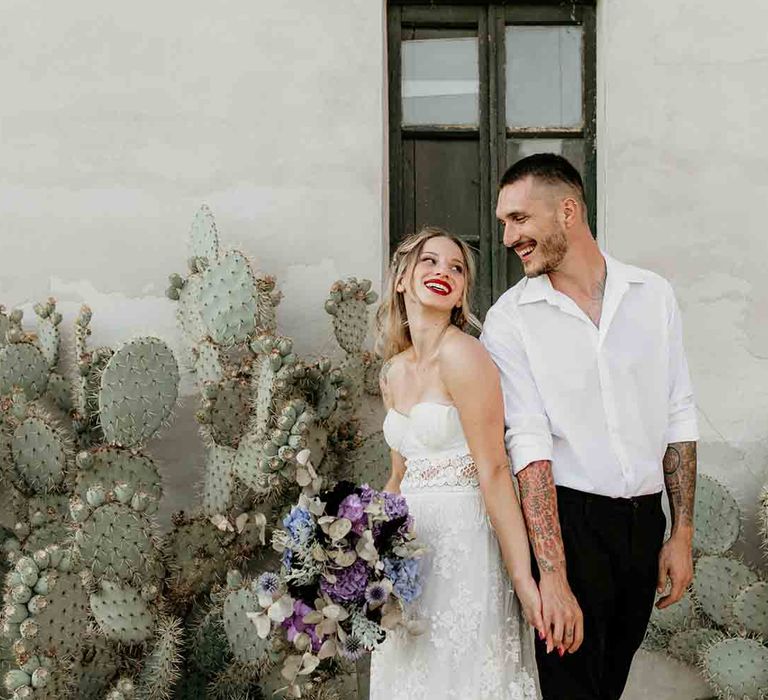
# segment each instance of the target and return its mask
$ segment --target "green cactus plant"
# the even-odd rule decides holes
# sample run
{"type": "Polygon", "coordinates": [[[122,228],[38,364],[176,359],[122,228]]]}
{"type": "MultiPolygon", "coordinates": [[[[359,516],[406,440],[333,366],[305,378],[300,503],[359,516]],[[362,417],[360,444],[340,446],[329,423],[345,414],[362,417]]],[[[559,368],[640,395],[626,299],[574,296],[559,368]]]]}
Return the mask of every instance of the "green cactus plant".
{"type": "Polygon", "coordinates": [[[723,554],[729,550],[739,538],[741,527],[741,516],[738,504],[727,488],[711,476],[699,474],[697,480],[694,514],[694,548],[699,552],[706,554],[723,554]]]}
{"type": "Polygon", "coordinates": [[[147,641],[153,636],[157,621],[157,611],[152,602],[156,597],[157,589],[150,586],[139,591],[128,585],[107,580],[103,580],[89,598],[91,613],[101,633],[109,640],[126,644],[134,644],[147,641]]]}
{"type": "Polygon", "coordinates": [[[727,627],[733,624],[733,601],[743,588],[752,584],[758,580],[757,574],[742,562],[732,558],[706,555],[700,558],[696,563],[693,587],[696,598],[704,613],[718,625],[727,627]]]}
{"type": "Polygon", "coordinates": [[[764,700],[768,695],[768,648],[755,639],[736,637],[725,638],[721,636],[701,652],[701,668],[710,686],[716,691],[718,698],[729,700],[764,700]]]}
{"type": "Polygon", "coordinates": [[[138,338],[124,344],[108,361],[102,372],[99,395],[99,418],[106,441],[110,444],[131,447],[145,442],[156,433],[168,419],[178,397],[179,370],[174,355],[164,342],[153,338],[138,338]]]}

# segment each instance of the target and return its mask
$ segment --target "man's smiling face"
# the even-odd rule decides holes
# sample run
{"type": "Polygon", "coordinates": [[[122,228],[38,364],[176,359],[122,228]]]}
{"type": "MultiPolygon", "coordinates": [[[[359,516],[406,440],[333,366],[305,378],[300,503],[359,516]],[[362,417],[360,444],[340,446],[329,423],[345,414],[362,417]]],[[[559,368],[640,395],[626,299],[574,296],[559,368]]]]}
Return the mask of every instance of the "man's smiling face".
{"type": "Polygon", "coordinates": [[[558,206],[560,201],[557,188],[538,181],[530,176],[505,186],[500,190],[497,202],[496,215],[504,227],[503,243],[517,254],[523,265],[524,274],[528,277],[534,277],[557,270],[568,250],[568,243],[564,228],[559,218],[558,206]]]}

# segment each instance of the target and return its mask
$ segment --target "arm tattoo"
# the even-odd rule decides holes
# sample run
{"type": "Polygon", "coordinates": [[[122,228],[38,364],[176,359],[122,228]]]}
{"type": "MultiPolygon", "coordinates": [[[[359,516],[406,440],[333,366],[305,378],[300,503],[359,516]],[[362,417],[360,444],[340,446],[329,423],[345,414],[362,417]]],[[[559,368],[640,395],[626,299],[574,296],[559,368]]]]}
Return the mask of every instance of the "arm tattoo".
{"type": "Polygon", "coordinates": [[[668,495],[672,518],[673,530],[679,526],[693,526],[697,457],[697,442],[679,442],[669,444],[663,459],[663,467],[666,490],[668,495]]]}
{"type": "Polygon", "coordinates": [[[565,571],[565,557],[558,514],[556,490],[549,461],[537,461],[531,463],[518,474],[521,502],[530,540],[541,572],[552,572],[559,570],[565,571]]]}

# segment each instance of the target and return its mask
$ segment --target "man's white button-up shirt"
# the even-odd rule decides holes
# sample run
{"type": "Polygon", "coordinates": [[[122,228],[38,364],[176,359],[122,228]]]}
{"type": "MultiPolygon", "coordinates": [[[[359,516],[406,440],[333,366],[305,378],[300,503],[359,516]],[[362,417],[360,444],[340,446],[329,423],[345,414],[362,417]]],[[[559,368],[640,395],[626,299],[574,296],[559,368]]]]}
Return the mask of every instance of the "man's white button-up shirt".
{"type": "Polygon", "coordinates": [[[680,312],[669,282],[654,273],[621,263],[603,253],[607,267],[607,278],[599,327],[566,295],[554,289],[547,275],[522,280],[498,299],[487,314],[481,340],[500,370],[505,409],[506,445],[516,474],[533,461],[551,460],[555,484],[612,497],[629,497],[658,492],[664,488],[662,460],[668,444],[699,439],[693,394],[683,348],[680,312]]]}

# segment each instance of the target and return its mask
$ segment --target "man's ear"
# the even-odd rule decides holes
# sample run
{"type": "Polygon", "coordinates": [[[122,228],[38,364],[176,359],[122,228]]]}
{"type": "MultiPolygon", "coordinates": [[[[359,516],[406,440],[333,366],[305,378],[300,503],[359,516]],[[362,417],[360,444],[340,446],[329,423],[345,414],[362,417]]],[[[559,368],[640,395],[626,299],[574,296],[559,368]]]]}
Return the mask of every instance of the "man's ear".
{"type": "Polygon", "coordinates": [[[561,213],[563,217],[563,221],[566,227],[572,226],[582,219],[580,203],[573,196],[566,196],[561,203],[561,213]]]}

